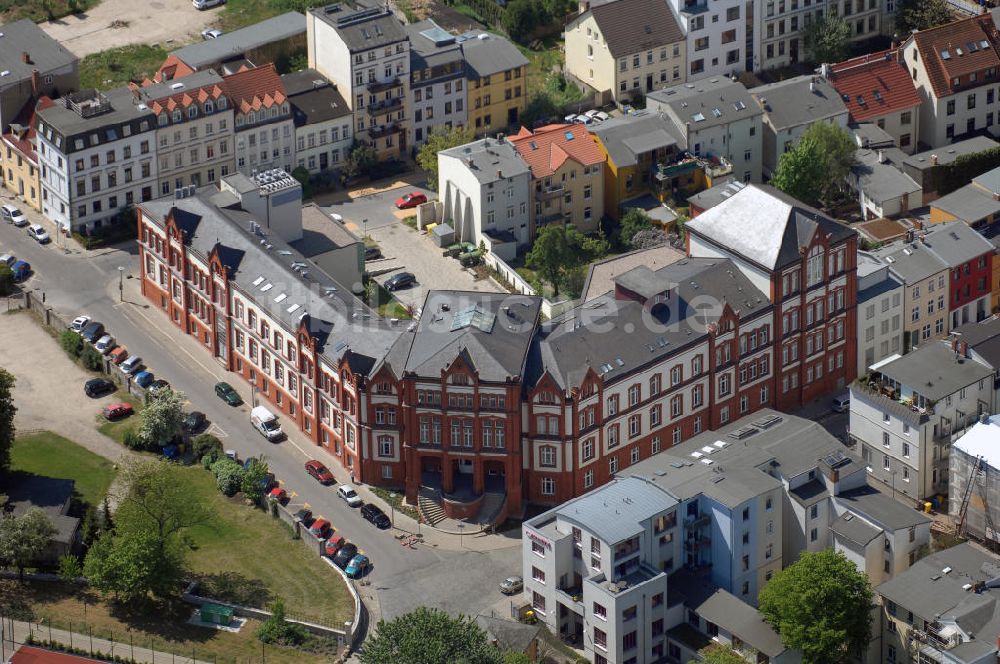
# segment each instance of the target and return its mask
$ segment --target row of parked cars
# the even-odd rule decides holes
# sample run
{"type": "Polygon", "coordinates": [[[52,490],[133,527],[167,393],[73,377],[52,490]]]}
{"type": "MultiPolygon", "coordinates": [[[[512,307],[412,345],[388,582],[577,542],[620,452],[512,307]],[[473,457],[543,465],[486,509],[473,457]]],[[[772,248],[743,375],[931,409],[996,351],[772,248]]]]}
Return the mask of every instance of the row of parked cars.
{"type": "Polygon", "coordinates": [[[568,124],[581,123],[587,125],[603,122],[609,119],[610,117],[606,112],[594,109],[581,114],[572,114],[565,116],[564,121],[568,124]]]}

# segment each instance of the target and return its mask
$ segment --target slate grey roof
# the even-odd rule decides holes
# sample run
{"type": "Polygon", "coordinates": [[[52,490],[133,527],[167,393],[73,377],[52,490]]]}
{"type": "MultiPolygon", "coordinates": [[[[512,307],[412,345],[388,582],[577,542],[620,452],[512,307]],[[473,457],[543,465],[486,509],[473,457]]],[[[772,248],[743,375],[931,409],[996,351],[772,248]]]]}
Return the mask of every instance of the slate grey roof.
{"type": "Polygon", "coordinates": [[[879,368],[878,372],[910,388],[926,398],[937,401],[981,380],[992,376],[994,369],[972,359],[957,357],[948,342],[938,341],[923,345],[916,350],[879,368]]]}
{"type": "Polygon", "coordinates": [[[746,184],[738,179],[730,177],[715,185],[698,193],[693,195],[688,198],[689,203],[703,210],[707,210],[724,201],[742,189],[746,184]]]}
{"type": "Polygon", "coordinates": [[[690,122],[690,129],[699,131],[711,127],[725,124],[764,114],[752,96],[742,84],[723,76],[652,91],[647,94],[647,109],[663,109],[674,118],[675,125],[686,134],[685,128],[690,122]]]}
{"type": "Polygon", "coordinates": [[[74,480],[17,473],[8,478],[2,493],[8,497],[7,507],[16,515],[20,515],[33,508],[39,508],[52,518],[63,514],[74,492],[75,484],[74,480]]]}
{"type": "Polygon", "coordinates": [[[874,149],[881,147],[895,147],[895,139],[883,129],[876,124],[871,122],[866,122],[855,125],[850,125],[849,128],[854,135],[860,147],[874,149]]]}
{"type": "Polygon", "coordinates": [[[489,33],[472,32],[463,34],[458,37],[467,66],[467,75],[471,80],[493,75],[517,68],[527,66],[528,60],[513,43],[502,37],[489,33]],[[479,37],[484,34],[488,36],[484,40],[479,37]]]}
{"type": "Polygon", "coordinates": [[[967,324],[959,327],[954,331],[961,334],[961,340],[967,342],[972,349],[993,367],[1000,368],[1000,318],[991,317],[979,322],[967,324]]]}
{"type": "Polygon", "coordinates": [[[974,223],[995,214],[1000,213],[1000,201],[995,200],[990,194],[974,184],[968,184],[932,202],[932,207],[940,209],[965,222],[974,223]]]}
{"type": "MultiPolygon", "coordinates": [[[[421,71],[450,63],[458,63],[459,67],[454,73],[456,77],[464,75],[464,60],[461,47],[456,41],[454,36],[450,35],[441,28],[431,19],[405,25],[404,30],[410,39],[410,52],[411,72],[421,71]],[[428,31],[440,38],[434,41],[423,33],[428,31]]],[[[412,81],[412,85],[424,85],[429,81],[412,81]]]]}
{"type": "Polygon", "coordinates": [[[55,101],[55,105],[37,112],[38,120],[63,136],[65,140],[63,150],[67,153],[76,152],[75,139],[86,133],[84,147],[90,147],[89,134],[97,133],[101,143],[120,139],[123,135],[119,128],[126,124],[131,125],[133,134],[155,129],[153,112],[147,108],[134,104],[133,92],[126,87],[119,87],[102,93],[110,103],[110,110],[87,118],[82,117],[79,113],[66,107],[67,100],[91,97],[95,95],[94,90],[82,91],[55,101]],[[115,130],[114,139],[106,131],[110,129],[115,130]],[[147,123],[145,130],[140,127],[143,122],[147,123]]]}
{"type": "Polygon", "coordinates": [[[996,194],[1000,194],[1000,167],[998,167],[972,178],[972,182],[977,184],[988,192],[996,194]]]}
{"type": "Polygon", "coordinates": [[[615,283],[619,286],[643,297],[649,299],[670,289],[673,283],[666,275],[657,272],[644,265],[640,265],[620,275],[615,279],[615,283]]]}
{"type": "Polygon", "coordinates": [[[334,28],[351,52],[365,51],[402,41],[406,41],[407,37],[402,25],[388,7],[378,7],[354,9],[344,2],[311,8],[307,11],[334,28]]]}
{"type": "Polygon", "coordinates": [[[484,630],[491,641],[496,641],[496,645],[503,651],[518,652],[527,652],[542,626],[525,624],[511,620],[490,616],[478,615],[475,622],[484,630]]]}
{"type": "Polygon", "coordinates": [[[844,448],[841,443],[815,422],[769,409],[764,409],[714,431],[707,431],[628,468],[621,475],[641,477],[666,490],[682,501],[702,493],[733,509],[746,501],[767,491],[782,488],[782,483],[777,477],[792,478],[824,466],[822,459],[839,452],[843,455],[838,467],[841,477],[864,470],[864,461],[844,448]],[[738,431],[748,432],[747,426],[756,430],[740,439],[734,434],[738,431]]]}
{"type": "Polygon", "coordinates": [[[880,492],[871,487],[867,486],[838,494],[837,501],[849,510],[861,515],[866,519],[886,530],[898,530],[928,523],[932,520],[923,513],[907,506],[891,497],[880,492]]]}
{"type": "Polygon", "coordinates": [[[935,156],[937,165],[945,165],[954,161],[958,156],[972,154],[999,147],[1000,143],[985,136],[975,136],[975,137],[912,155],[903,161],[906,165],[919,170],[924,170],[935,167],[931,156],[935,156]]]}
{"type": "MultiPolygon", "coordinates": [[[[612,56],[617,59],[636,53],[642,52],[684,40],[684,34],[668,4],[658,0],[618,0],[612,3],[591,6],[590,11],[612,56]]],[[[582,20],[584,15],[574,21],[582,20]]]]}
{"type": "Polygon", "coordinates": [[[855,154],[856,161],[852,168],[852,174],[857,180],[859,189],[870,199],[879,205],[907,194],[916,194],[922,192],[922,187],[911,178],[896,167],[888,163],[879,163],[879,151],[868,149],[858,149],[855,154]]]}
{"type": "Polygon", "coordinates": [[[161,225],[171,212],[185,231],[185,239],[190,251],[204,258],[218,245],[229,270],[233,283],[293,332],[307,313],[310,332],[319,342],[321,353],[335,363],[344,357],[356,373],[367,375],[379,366],[404,329],[379,318],[351,294],[349,287],[336,282],[297,250],[273,234],[267,237],[272,249],[262,248],[259,238],[248,230],[253,216],[237,207],[235,195],[209,187],[200,188],[194,196],[181,199],[168,197],[139,204],[149,218],[161,225]],[[294,262],[308,265],[308,277],[304,277],[290,267],[294,262]],[[284,299],[274,301],[284,293],[284,299]]]}
{"type": "Polygon", "coordinates": [[[42,30],[31,19],[24,19],[0,26],[0,68],[10,73],[0,79],[0,90],[23,81],[31,79],[33,71],[37,69],[42,75],[76,62],[78,58],[65,47],[42,30]],[[30,57],[30,63],[23,62],[21,55],[26,52],[30,57]]]}
{"type": "Polygon", "coordinates": [[[223,77],[212,69],[205,69],[177,79],[168,80],[161,83],[139,88],[138,92],[144,100],[157,100],[196,90],[203,86],[215,84],[224,90],[223,77]]]}
{"type": "Polygon", "coordinates": [[[281,79],[293,110],[294,122],[297,127],[309,124],[316,124],[353,114],[340,92],[315,69],[306,69],[301,71],[282,75],[281,79]]]}
{"type": "Polygon", "coordinates": [[[904,244],[899,242],[886,245],[869,253],[888,266],[908,284],[914,284],[949,268],[940,258],[919,242],[904,244]]]}
{"type": "Polygon", "coordinates": [[[863,549],[873,540],[882,534],[883,530],[873,526],[851,512],[845,512],[831,524],[830,529],[835,535],[848,540],[863,549]]]}
{"type": "MultiPolygon", "coordinates": [[[[674,125],[663,113],[644,110],[628,115],[612,118],[604,122],[589,126],[588,130],[598,138],[616,166],[635,166],[638,162],[638,156],[659,149],[678,146],[678,139],[674,125]]],[[[627,0],[616,0],[622,2],[627,0]]]]}
{"type": "Polygon", "coordinates": [[[218,62],[242,56],[249,51],[271,43],[287,39],[306,32],[306,21],[304,15],[293,11],[261,21],[243,28],[226,33],[214,39],[200,41],[176,50],[172,53],[183,62],[196,69],[218,62]]]}
{"type": "Polygon", "coordinates": [[[640,265],[656,269],[684,259],[685,254],[666,243],[652,248],[636,250],[616,255],[591,263],[588,269],[588,274],[582,292],[582,300],[585,302],[613,290],[616,277],[640,265]]]}
{"type": "Polygon", "coordinates": [[[613,382],[699,341],[706,334],[705,327],[711,321],[688,305],[694,298],[713,297],[735,309],[744,321],[770,311],[771,305],[766,296],[755,287],[732,262],[726,259],[685,258],[655,271],[665,280],[676,284],[676,302],[663,309],[653,309],[652,318],[640,303],[629,300],[616,300],[613,291],[591,299],[542,326],[533,349],[529,375],[534,381],[546,370],[565,389],[579,385],[590,368],[604,375],[605,382],[613,382]],[[616,344],[613,340],[628,337],[629,344],[616,344]]]}
{"type": "Polygon", "coordinates": [[[635,536],[643,531],[641,523],[677,505],[678,501],[666,492],[650,483],[636,477],[616,477],[606,484],[578,498],[571,500],[536,519],[540,521],[554,513],[565,520],[580,523],[604,541],[612,545],[635,536]]]}
{"type": "Polygon", "coordinates": [[[827,494],[826,487],[816,478],[789,490],[789,493],[792,498],[804,506],[810,506],[827,498],[827,494]]]}
{"type": "Polygon", "coordinates": [[[409,374],[439,379],[442,371],[446,369],[458,358],[462,358],[485,381],[502,383],[524,378],[529,346],[532,341],[540,309],[540,298],[496,293],[452,291],[432,291],[428,294],[402,369],[409,374]]]}
{"type": "Polygon", "coordinates": [[[452,157],[466,161],[466,168],[476,175],[478,181],[485,184],[501,180],[518,175],[522,175],[530,172],[530,168],[515,148],[509,142],[485,138],[467,144],[440,151],[437,157],[452,157]],[[473,160],[471,166],[467,165],[469,159],[473,160]]]}
{"type": "Polygon", "coordinates": [[[840,116],[847,117],[848,111],[839,94],[822,76],[804,75],[787,79],[782,81],[753,88],[749,91],[764,111],[769,123],[775,130],[780,131],[825,120],[831,120],[840,116]]]}
{"type": "Polygon", "coordinates": [[[685,224],[686,230],[769,270],[779,269],[801,261],[800,248],[809,244],[814,234],[820,231],[829,234],[831,243],[835,244],[854,234],[854,230],[826,216],[819,211],[770,186],[751,184],[685,224]]]}
{"type": "Polygon", "coordinates": [[[994,251],[993,244],[965,223],[960,221],[935,224],[925,234],[921,234],[920,242],[945,263],[949,268],[954,268],[983,255],[994,251]]]}

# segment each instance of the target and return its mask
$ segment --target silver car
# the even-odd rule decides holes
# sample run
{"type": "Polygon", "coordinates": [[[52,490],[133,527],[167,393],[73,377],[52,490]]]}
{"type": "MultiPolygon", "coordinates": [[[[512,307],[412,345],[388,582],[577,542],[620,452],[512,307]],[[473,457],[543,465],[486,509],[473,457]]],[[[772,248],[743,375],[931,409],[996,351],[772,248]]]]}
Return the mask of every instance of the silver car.
{"type": "Polygon", "coordinates": [[[499,585],[500,592],[506,595],[513,595],[523,590],[523,580],[521,576],[510,576],[503,580],[499,585]]]}

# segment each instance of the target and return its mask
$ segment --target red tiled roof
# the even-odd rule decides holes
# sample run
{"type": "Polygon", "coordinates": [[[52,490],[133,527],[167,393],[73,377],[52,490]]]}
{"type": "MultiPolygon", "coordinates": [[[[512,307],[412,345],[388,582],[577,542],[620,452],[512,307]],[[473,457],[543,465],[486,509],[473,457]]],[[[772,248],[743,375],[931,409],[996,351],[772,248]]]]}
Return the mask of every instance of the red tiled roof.
{"type": "Polygon", "coordinates": [[[539,127],[533,132],[523,127],[516,135],[507,138],[528,164],[535,178],[546,177],[558,170],[567,160],[571,159],[583,165],[595,165],[603,162],[604,158],[594,139],[582,124],[555,124],[539,127]]]}
{"type": "Polygon", "coordinates": [[[920,55],[920,60],[928,74],[935,96],[939,98],[953,94],[952,80],[981,72],[989,68],[1000,69],[1000,56],[996,53],[1000,36],[989,13],[956,21],[915,33],[911,37],[915,42],[920,55]]]}
{"type": "Polygon", "coordinates": [[[286,100],[286,96],[282,81],[273,64],[268,64],[261,67],[243,70],[237,73],[224,77],[224,81],[231,100],[238,112],[244,113],[262,108],[268,108],[276,104],[281,104],[286,100]]]}
{"type": "Polygon", "coordinates": [[[23,156],[37,165],[37,156],[34,145],[34,138],[36,134],[36,112],[55,106],[55,101],[44,95],[38,99],[30,98],[14,120],[14,124],[19,124],[27,128],[23,133],[17,135],[9,131],[3,135],[2,139],[13,148],[19,151],[23,156]]]}
{"type": "Polygon", "coordinates": [[[150,101],[148,105],[151,110],[157,115],[165,111],[172,111],[178,107],[185,109],[193,103],[196,97],[198,101],[202,103],[209,98],[216,100],[224,95],[226,91],[218,84],[214,83],[210,83],[198,88],[177,93],[170,96],[150,101]],[[195,96],[191,96],[194,91],[198,92],[195,96]]]}
{"type": "Polygon", "coordinates": [[[896,51],[888,50],[851,59],[831,66],[828,81],[841,95],[853,121],[860,122],[920,105],[921,101],[910,75],[903,64],[898,60],[896,51]]]}
{"type": "Polygon", "coordinates": [[[51,651],[29,646],[21,646],[14,654],[11,660],[11,664],[84,664],[98,661],[93,659],[51,651]]]}
{"type": "MultiPolygon", "coordinates": [[[[172,54],[167,56],[164,62],[154,76],[152,82],[155,83],[161,83],[166,81],[184,77],[196,71],[174,55],[172,54]]],[[[144,81],[143,86],[147,85],[144,81]]]]}

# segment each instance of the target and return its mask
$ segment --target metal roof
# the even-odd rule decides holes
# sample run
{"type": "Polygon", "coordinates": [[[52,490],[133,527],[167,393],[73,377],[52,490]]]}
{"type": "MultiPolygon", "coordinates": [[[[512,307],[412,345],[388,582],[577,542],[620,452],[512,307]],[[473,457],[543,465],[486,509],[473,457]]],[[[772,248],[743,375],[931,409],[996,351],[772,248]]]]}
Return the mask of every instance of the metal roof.
{"type": "Polygon", "coordinates": [[[306,32],[306,20],[303,14],[296,12],[288,12],[225,34],[216,38],[194,43],[174,51],[173,55],[191,67],[196,69],[222,61],[242,56],[249,51],[271,43],[283,40],[306,32]]]}
{"type": "Polygon", "coordinates": [[[553,510],[560,517],[569,521],[579,523],[602,540],[612,545],[640,534],[644,529],[643,522],[676,506],[679,502],[663,490],[644,480],[634,477],[617,477],[607,484],[578,498],[569,501],[553,510]]]}
{"type": "Polygon", "coordinates": [[[77,57],[65,47],[42,30],[31,19],[24,19],[0,26],[0,79],[0,90],[25,80],[30,80],[35,69],[44,75],[78,61],[77,57]],[[27,52],[30,62],[24,62],[22,56],[27,52]]]}
{"type": "Polygon", "coordinates": [[[879,368],[879,372],[929,399],[936,401],[952,395],[962,389],[983,379],[990,378],[994,372],[993,368],[969,358],[964,358],[955,352],[947,341],[935,341],[924,345],[896,360],[879,368]]]}

